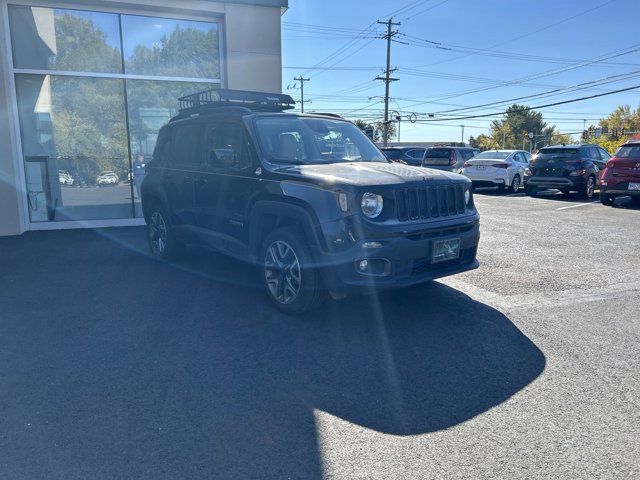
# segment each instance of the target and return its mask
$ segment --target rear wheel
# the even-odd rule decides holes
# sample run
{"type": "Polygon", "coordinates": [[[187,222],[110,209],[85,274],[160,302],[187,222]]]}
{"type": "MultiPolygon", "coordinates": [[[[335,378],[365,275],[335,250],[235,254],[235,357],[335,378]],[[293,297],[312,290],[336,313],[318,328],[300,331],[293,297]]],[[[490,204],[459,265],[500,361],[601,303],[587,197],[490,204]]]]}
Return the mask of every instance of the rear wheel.
{"type": "Polygon", "coordinates": [[[596,181],[594,176],[589,176],[584,186],[580,189],[580,194],[583,198],[590,199],[594,197],[595,193],[596,181]]]}
{"type": "Polygon", "coordinates": [[[519,190],[521,185],[521,181],[520,176],[516,174],[513,179],[510,188],[510,192],[513,193],[517,193],[519,190]]]}
{"type": "Polygon", "coordinates": [[[282,228],[270,233],[265,240],[261,253],[261,258],[263,266],[263,280],[269,297],[276,307],[286,313],[293,314],[300,314],[318,307],[322,302],[326,295],[318,269],[313,266],[312,256],[301,233],[292,228],[282,228]]]}
{"type": "Polygon", "coordinates": [[[606,194],[600,193],[600,200],[602,204],[606,206],[612,206],[615,200],[615,196],[608,194],[606,194]]]}
{"type": "Polygon", "coordinates": [[[162,259],[171,259],[177,257],[183,250],[183,244],[176,238],[167,213],[161,206],[153,205],[148,216],[147,225],[147,236],[149,247],[153,256],[162,259]]]}

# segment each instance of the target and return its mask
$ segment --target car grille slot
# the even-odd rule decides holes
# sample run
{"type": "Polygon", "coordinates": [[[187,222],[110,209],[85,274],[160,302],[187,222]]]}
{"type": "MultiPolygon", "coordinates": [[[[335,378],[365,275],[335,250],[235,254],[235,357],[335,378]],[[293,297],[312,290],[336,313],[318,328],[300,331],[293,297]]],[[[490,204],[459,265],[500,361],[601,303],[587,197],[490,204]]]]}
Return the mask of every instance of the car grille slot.
{"type": "Polygon", "coordinates": [[[464,213],[465,209],[464,198],[464,185],[446,185],[444,186],[435,186],[420,188],[411,188],[396,191],[397,217],[399,221],[403,221],[425,219],[436,217],[445,217],[464,213]]]}

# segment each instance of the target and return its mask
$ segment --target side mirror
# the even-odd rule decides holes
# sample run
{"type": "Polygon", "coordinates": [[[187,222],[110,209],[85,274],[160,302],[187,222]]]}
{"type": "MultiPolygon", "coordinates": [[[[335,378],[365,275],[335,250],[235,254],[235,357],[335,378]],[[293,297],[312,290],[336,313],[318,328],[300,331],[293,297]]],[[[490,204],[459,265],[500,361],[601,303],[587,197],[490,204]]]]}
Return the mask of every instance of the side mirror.
{"type": "Polygon", "coordinates": [[[210,149],[208,157],[208,162],[209,166],[216,168],[226,168],[231,167],[236,164],[236,152],[232,149],[222,148],[224,149],[210,149]]]}

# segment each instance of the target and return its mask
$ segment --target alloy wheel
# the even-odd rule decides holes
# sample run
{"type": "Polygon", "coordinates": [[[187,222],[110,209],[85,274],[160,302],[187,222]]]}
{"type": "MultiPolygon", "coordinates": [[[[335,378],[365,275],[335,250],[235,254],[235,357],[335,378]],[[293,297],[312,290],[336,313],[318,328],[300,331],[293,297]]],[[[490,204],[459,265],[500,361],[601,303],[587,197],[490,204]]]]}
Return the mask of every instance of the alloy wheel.
{"type": "Polygon", "coordinates": [[[513,180],[512,183],[512,189],[514,193],[517,193],[520,188],[520,180],[518,175],[516,175],[513,180]]]}
{"type": "Polygon", "coordinates": [[[162,255],[166,249],[167,241],[167,230],[165,221],[161,213],[156,211],[151,216],[149,226],[149,234],[151,247],[154,254],[158,255],[162,255]]]}
{"type": "Polygon", "coordinates": [[[587,181],[586,190],[587,198],[592,198],[595,192],[595,182],[593,177],[589,177],[587,181]]]}
{"type": "Polygon", "coordinates": [[[268,288],[273,298],[278,302],[282,304],[289,304],[295,301],[300,292],[301,282],[301,272],[300,263],[296,254],[292,247],[287,243],[281,240],[272,243],[268,248],[266,252],[264,270],[265,268],[265,277],[268,288]]]}

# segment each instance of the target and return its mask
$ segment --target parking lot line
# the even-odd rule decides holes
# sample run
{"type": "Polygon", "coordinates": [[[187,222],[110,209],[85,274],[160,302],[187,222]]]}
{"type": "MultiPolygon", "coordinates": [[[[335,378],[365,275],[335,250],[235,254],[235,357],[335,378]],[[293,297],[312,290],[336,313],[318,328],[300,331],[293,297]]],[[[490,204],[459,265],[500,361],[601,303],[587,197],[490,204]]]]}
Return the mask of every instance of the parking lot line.
{"type": "Polygon", "coordinates": [[[593,201],[591,202],[583,203],[575,205],[564,207],[559,208],[557,209],[558,211],[563,210],[580,207],[587,205],[596,204],[594,203],[599,203],[599,201],[593,201]]]}

